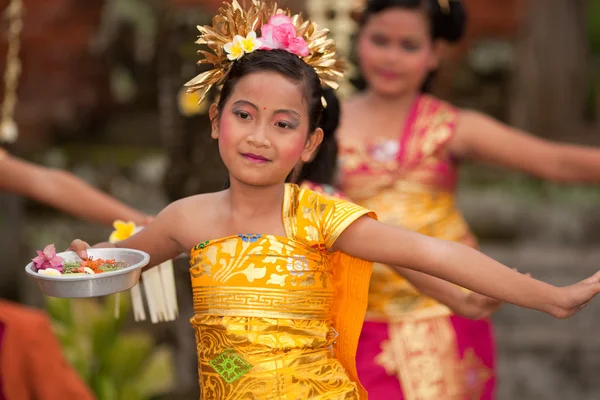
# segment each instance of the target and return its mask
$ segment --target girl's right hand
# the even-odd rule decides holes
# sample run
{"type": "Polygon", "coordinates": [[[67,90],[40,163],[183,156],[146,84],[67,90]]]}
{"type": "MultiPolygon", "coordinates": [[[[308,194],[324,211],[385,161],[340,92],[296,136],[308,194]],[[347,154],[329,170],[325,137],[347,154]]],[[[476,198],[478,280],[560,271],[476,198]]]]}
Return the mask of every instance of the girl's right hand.
{"type": "Polygon", "coordinates": [[[87,250],[88,249],[92,247],[86,242],[79,239],[74,239],[71,243],[67,251],[72,251],[76,252],[79,257],[84,260],[88,259],[87,250]]]}

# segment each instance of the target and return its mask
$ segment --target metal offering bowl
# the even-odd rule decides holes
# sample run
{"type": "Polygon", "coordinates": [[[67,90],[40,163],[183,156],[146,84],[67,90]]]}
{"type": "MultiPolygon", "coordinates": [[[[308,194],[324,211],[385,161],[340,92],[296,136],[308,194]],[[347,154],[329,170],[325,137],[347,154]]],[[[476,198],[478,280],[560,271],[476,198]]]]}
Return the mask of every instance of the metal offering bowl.
{"type": "MultiPolygon", "coordinates": [[[[149,263],[150,258],[148,254],[139,250],[119,248],[93,248],[87,250],[88,256],[94,258],[111,259],[126,263],[127,267],[116,271],[104,272],[100,274],[90,275],[81,274],[73,275],[51,276],[39,274],[33,269],[33,261],[25,267],[27,274],[36,279],[42,292],[47,296],[63,298],[86,298],[104,296],[128,290],[137,284],[143,267],[149,263]]],[[[80,257],[74,252],[64,252],[57,254],[66,261],[81,261],[80,257]]]]}

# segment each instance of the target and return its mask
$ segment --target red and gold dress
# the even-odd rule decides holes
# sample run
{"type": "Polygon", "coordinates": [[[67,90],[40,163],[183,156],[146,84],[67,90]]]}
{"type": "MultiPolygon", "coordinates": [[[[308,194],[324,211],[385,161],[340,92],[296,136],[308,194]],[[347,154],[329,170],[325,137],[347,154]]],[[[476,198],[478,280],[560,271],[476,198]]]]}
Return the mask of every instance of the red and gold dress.
{"type": "MultiPolygon", "coordinates": [[[[361,381],[373,398],[417,400],[488,400],[493,398],[494,378],[494,345],[490,321],[473,321],[453,315],[447,307],[420,293],[407,281],[393,272],[388,266],[375,264],[371,281],[367,318],[360,342],[357,362],[361,381]]],[[[357,204],[375,211],[382,222],[403,227],[429,236],[476,246],[476,242],[455,203],[458,164],[447,147],[461,113],[449,104],[424,94],[415,101],[403,132],[394,140],[361,143],[340,139],[340,186],[345,194],[357,204]]]]}

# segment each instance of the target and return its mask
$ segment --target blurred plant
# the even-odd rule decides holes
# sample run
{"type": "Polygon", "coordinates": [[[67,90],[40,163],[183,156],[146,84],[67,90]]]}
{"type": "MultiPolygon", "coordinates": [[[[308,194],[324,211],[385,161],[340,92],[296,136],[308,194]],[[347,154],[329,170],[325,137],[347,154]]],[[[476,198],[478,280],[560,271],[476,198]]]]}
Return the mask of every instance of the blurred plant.
{"type": "Polygon", "coordinates": [[[158,22],[161,0],[108,0],[104,2],[102,18],[99,31],[90,44],[94,52],[104,52],[114,43],[119,40],[120,28],[125,25],[131,27],[134,41],[134,55],[137,61],[146,63],[151,61],[155,51],[155,44],[158,27],[158,22]]]}
{"type": "Polygon", "coordinates": [[[600,56],[600,0],[589,0],[588,4],[588,8],[586,14],[588,20],[587,22],[588,32],[590,40],[590,44],[592,53],[597,56],[600,56]]]}
{"type": "Polygon", "coordinates": [[[162,0],[105,0],[103,4],[101,21],[98,30],[90,43],[90,48],[93,53],[100,55],[107,62],[110,73],[110,91],[115,101],[120,104],[130,104],[149,94],[147,90],[153,91],[153,63],[156,53],[158,27],[164,6],[162,0]]]}
{"type": "Polygon", "coordinates": [[[587,18],[587,27],[590,46],[591,64],[591,73],[588,98],[587,114],[600,123],[600,115],[597,114],[600,109],[600,82],[600,0],[589,0],[586,14],[587,18]]]}
{"type": "MultiPolygon", "coordinates": [[[[172,391],[174,385],[173,356],[172,350],[165,346],[155,347],[151,336],[146,333],[123,333],[123,317],[115,319],[115,296],[110,296],[104,301],[93,299],[69,299],[47,298],[47,309],[52,319],[55,330],[66,357],[95,394],[98,400],[146,400],[172,391]]],[[[121,296],[119,316],[129,315],[130,304],[127,296],[121,296]]]]}

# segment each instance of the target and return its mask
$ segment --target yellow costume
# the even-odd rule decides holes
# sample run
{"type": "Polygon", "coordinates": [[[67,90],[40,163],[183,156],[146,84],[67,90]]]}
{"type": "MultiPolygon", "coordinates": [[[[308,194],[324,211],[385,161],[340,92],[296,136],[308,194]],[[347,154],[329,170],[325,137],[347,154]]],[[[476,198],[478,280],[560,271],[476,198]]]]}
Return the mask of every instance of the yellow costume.
{"type": "Polygon", "coordinates": [[[232,236],[200,243],[191,250],[191,271],[195,315],[191,320],[196,334],[200,385],[203,399],[363,399],[367,396],[357,380],[355,361],[357,343],[365,314],[371,266],[368,262],[328,251],[342,232],[353,222],[364,215],[376,216],[357,205],[286,184],[282,215],[286,237],[254,234],[232,236]]]}

